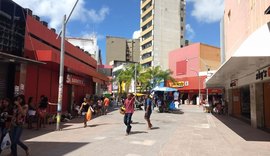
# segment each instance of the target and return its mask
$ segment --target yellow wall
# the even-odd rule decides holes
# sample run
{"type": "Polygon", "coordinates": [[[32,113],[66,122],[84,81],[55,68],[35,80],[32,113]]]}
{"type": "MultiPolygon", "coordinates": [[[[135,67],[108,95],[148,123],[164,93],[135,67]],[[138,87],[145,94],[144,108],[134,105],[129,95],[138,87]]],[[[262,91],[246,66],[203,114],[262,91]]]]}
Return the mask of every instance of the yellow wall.
{"type": "Polygon", "coordinates": [[[200,44],[200,59],[201,57],[200,64],[200,71],[205,71],[207,70],[205,66],[205,64],[209,66],[210,66],[210,70],[217,70],[220,66],[221,65],[220,62],[220,48],[219,48],[204,44],[200,44]]]}

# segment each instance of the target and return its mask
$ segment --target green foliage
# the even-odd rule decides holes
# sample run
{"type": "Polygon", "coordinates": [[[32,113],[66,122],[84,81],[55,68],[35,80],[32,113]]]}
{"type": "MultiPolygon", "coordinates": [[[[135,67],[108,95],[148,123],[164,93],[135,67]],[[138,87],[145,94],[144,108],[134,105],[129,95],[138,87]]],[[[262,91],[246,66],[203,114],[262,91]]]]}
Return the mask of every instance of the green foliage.
{"type": "Polygon", "coordinates": [[[126,89],[127,91],[130,86],[132,79],[135,79],[135,74],[136,76],[137,75],[136,79],[138,84],[140,84],[141,88],[140,87],[140,92],[150,91],[152,88],[156,86],[163,81],[166,82],[167,80],[174,81],[175,81],[170,75],[173,73],[169,70],[167,70],[163,71],[160,66],[152,67],[145,69],[140,65],[137,64],[136,66],[136,72],[135,70],[135,64],[130,64],[124,69],[120,70],[116,72],[116,76],[114,80],[115,81],[117,81],[120,88],[120,95],[122,92],[122,83],[125,83],[126,85],[125,91],[126,89]]]}

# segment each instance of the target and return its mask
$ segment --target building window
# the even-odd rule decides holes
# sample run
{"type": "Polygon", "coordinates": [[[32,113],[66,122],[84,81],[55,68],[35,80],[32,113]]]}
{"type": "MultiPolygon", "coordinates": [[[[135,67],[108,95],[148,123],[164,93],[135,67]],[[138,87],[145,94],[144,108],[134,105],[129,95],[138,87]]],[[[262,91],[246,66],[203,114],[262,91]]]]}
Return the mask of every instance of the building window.
{"type": "Polygon", "coordinates": [[[152,31],[149,32],[142,36],[142,41],[146,40],[147,39],[152,36],[152,31]]]}
{"type": "Polygon", "coordinates": [[[185,75],[187,71],[187,61],[186,60],[182,61],[176,62],[176,75],[185,75]]]}
{"type": "Polygon", "coordinates": [[[185,21],[184,20],[183,16],[182,18],[181,16],[181,22],[185,21]]]}
{"type": "Polygon", "coordinates": [[[141,58],[143,59],[141,60],[143,60],[152,56],[152,52],[148,52],[148,53],[143,54],[141,58]]]}
{"type": "Polygon", "coordinates": [[[141,67],[146,68],[151,67],[152,63],[150,62],[147,63],[141,65],[143,66],[141,67]]]}
{"type": "Polygon", "coordinates": [[[152,16],[152,11],[151,11],[145,15],[142,19],[142,23],[143,22],[148,19],[148,18],[152,16]]]}
{"type": "Polygon", "coordinates": [[[228,14],[228,18],[230,22],[231,14],[231,10],[229,10],[228,14]]]}
{"type": "Polygon", "coordinates": [[[181,27],[181,31],[185,30],[184,29],[182,25],[181,27]]]}
{"type": "Polygon", "coordinates": [[[152,1],[150,1],[143,9],[142,7],[142,12],[144,12],[149,8],[152,6],[152,1]]]}
{"type": "Polygon", "coordinates": [[[183,35],[181,35],[181,39],[183,39],[183,35]]]}
{"type": "Polygon", "coordinates": [[[181,8],[181,11],[184,11],[184,8],[181,8]]]}
{"type": "Polygon", "coordinates": [[[148,42],[146,44],[142,45],[142,50],[143,50],[152,46],[152,41],[148,42]]]}
{"type": "Polygon", "coordinates": [[[152,26],[152,21],[148,22],[145,26],[142,27],[142,31],[143,31],[152,26]]]}

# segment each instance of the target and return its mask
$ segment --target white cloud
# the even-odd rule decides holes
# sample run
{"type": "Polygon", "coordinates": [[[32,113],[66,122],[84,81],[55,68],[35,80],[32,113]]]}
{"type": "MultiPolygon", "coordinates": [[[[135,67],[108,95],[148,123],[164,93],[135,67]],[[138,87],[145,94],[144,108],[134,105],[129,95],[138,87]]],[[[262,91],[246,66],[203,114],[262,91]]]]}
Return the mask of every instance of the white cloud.
{"type": "Polygon", "coordinates": [[[138,39],[140,36],[140,32],[142,31],[138,30],[133,32],[133,37],[131,38],[135,39],[138,39]]]}
{"type": "MultiPolygon", "coordinates": [[[[50,27],[52,27],[58,29],[61,27],[61,22],[62,24],[64,14],[68,15],[74,5],[76,0],[12,0],[14,1],[20,5],[25,8],[28,8],[32,10],[34,14],[42,17],[46,17],[49,21],[48,22],[50,27]]],[[[77,5],[72,15],[70,20],[79,20],[84,22],[89,21],[96,23],[102,22],[109,13],[109,8],[107,7],[103,7],[99,10],[97,11],[93,9],[90,9],[86,8],[85,0],[80,0],[77,5]]]]}
{"type": "Polygon", "coordinates": [[[189,4],[189,2],[193,3],[193,9],[191,13],[191,15],[195,17],[199,22],[211,23],[220,21],[221,17],[222,18],[224,11],[224,0],[186,0],[189,4]]]}
{"type": "Polygon", "coordinates": [[[185,26],[186,30],[187,38],[188,40],[192,40],[195,36],[195,33],[193,29],[190,24],[186,24],[186,28],[185,26]]]}
{"type": "Polygon", "coordinates": [[[82,34],[82,38],[92,38],[93,36],[97,38],[97,40],[101,40],[105,39],[105,36],[101,34],[99,34],[96,32],[92,32],[88,33],[84,32],[82,34]]]}

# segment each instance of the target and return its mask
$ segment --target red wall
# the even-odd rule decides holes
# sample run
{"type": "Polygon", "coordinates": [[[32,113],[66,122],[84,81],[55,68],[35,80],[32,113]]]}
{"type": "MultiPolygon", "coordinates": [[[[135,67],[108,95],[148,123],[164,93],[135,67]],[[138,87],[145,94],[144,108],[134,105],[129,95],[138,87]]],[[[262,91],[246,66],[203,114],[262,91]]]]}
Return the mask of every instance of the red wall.
{"type": "MultiPolygon", "coordinates": [[[[58,86],[59,76],[58,72],[51,69],[45,66],[39,66],[27,64],[27,69],[26,81],[25,90],[25,96],[27,100],[31,95],[34,99],[34,103],[38,106],[39,99],[41,95],[43,95],[47,96],[50,102],[57,103],[58,101],[58,86]]],[[[86,86],[76,86],[74,87],[75,97],[76,102],[80,102],[83,97],[88,93],[89,94],[93,94],[93,87],[94,85],[95,84],[91,83],[86,86]]],[[[63,90],[63,91],[62,111],[66,113],[68,106],[69,102],[68,91],[68,86],[69,84],[64,83],[63,90]]],[[[47,111],[55,113],[57,109],[57,106],[50,105],[47,111]]]]}

